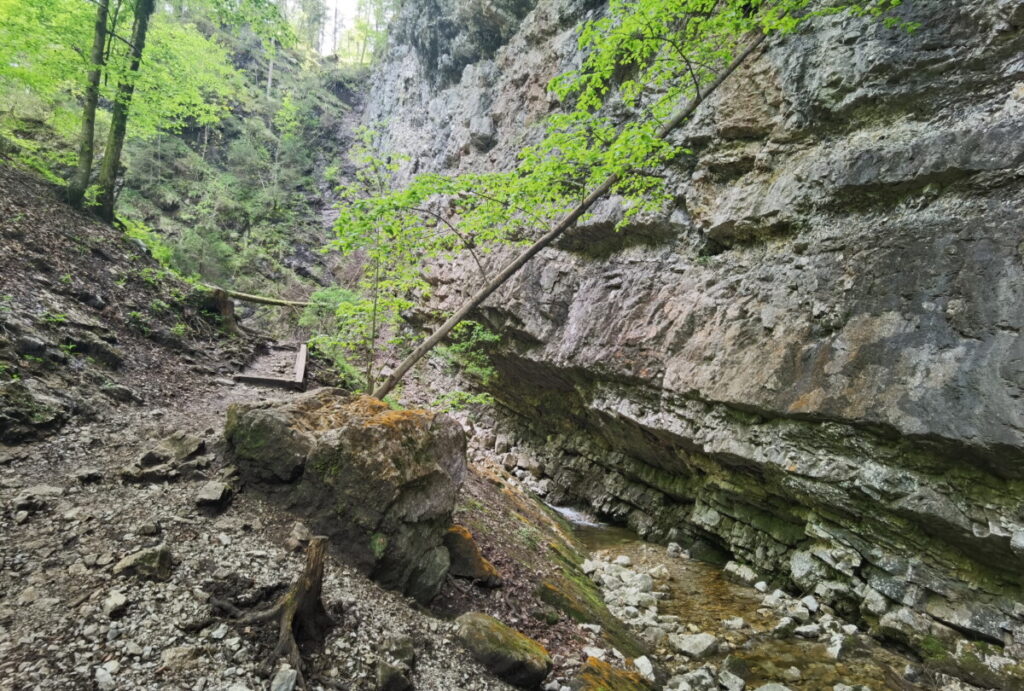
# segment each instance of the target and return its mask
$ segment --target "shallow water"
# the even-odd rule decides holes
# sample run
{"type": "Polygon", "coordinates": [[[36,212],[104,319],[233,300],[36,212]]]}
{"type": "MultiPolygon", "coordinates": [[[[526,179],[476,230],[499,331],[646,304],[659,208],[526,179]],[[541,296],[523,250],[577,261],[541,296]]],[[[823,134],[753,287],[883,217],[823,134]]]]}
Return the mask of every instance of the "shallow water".
{"type": "MultiPolygon", "coordinates": [[[[863,649],[847,660],[837,661],[829,657],[825,643],[792,637],[777,639],[769,632],[779,621],[779,613],[762,609],[763,594],[750,587],[727,581],[718,567],[686,558],[670,557],[664,547],[645,542],[630,530],[621,527],[591,524],[574,526],[574,533],[588,551],[608,560],[622,554],[631,558],[634,570],[647,570],[662,563],[672,575],[667,582],[668,598],[659,602],[659,614],[676,615],[694,631],[711,633],[732,645],[731,657],[742,661],[750,671],[746,676],[749,689],[768,682],[782,683],[794,690],[822,691],[836,684],[863,685],[873,689],[910,689],[916,687],[901,679],[905,665],[913,661],[882,647],[868,638],[863,649]],[[726,630],[722,621],[735,617],[742,617],[748,625],[739,631],[726,630]],[[785,672],[792,667],[800,671],[800,680],[787,678],[785,672]]],[[[689,663],[674,670],[667,650],[659,650],[655,657],[674,673],[682,673],[708,662],[719,665],[727,654],[717,654],[700,663],[689,663]]]]}

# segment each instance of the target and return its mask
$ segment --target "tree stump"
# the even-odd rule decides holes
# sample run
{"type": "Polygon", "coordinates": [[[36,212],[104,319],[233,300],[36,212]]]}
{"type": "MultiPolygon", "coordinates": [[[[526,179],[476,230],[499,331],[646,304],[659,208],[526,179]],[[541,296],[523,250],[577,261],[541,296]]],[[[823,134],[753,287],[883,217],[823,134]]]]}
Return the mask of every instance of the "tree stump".
{"type": "Polygon", "coordinates": [[[316,536],[311,539],[307,549],[305,566],[302,573],[289,590],[270,608],[245,616],[237,621],[244,625],[277,620],[279,628],[278,641],[268,660],[268,666],[272,670],[282,656],[296,670],[300,670],[300,684],[302,664],[300,644],[322,645],[329,629],[334,623],[322,603],[322,586],[327,540],[325,536],[316,536]]]}

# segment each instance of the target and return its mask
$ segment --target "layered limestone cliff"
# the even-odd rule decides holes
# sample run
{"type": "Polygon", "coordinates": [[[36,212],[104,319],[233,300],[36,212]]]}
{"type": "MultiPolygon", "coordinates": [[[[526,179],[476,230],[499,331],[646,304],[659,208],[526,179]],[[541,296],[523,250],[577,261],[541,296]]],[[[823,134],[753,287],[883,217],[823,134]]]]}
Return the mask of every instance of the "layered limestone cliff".
{"type": "MultiPolygon", "coordinates": [[[[672,208],[615,233],[622,205],[609,199],[586,225],[537,258],[480,312],[506,339],[494,358],[502,376],[495,395],[521,422],[521,452],[535,454],[556,501],[583,501],[655,539],[671,539],[748,564],[795,590],[812,592],[978,684],[1012,688],[1024,650],[1024,249],[1024,6],[1014,0],[910,0],[901,14],[922,24],[913,35],[848,18],[825,18],[799,34],[773,40],[702,107],[678,139],[695,152],[665,172],[676,201],[672,208]],[[1006,646],[1002,677],[974,665],[964,639],[1006,646]]],[[[505,169],[519,146],[536,138],[539,120],[558,105],[543,88],[550,77],[577,63],[576,28],[603,5],[579,0],[497,1],[455,11],[453,1],[434,0],[404,9],[367,107],[367,121],[381,121],[385,146],[410,155],[407,171],[505,169]]],[[[435,268],[435,307],[452,309],[474,286],[476,269],[457,264],[435,268]]]]}

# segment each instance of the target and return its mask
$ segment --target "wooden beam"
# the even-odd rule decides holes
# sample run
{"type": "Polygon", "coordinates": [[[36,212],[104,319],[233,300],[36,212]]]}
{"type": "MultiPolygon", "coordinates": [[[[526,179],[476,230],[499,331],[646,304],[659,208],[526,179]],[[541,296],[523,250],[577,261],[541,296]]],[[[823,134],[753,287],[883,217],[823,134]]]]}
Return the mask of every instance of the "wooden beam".
{"type": "Polygon", "coordinates": [[[304,385],[308,352],[307,345],[303,343],[299,347],[293,371],[293,383],[296,387],[301,389],[304,385]]]}

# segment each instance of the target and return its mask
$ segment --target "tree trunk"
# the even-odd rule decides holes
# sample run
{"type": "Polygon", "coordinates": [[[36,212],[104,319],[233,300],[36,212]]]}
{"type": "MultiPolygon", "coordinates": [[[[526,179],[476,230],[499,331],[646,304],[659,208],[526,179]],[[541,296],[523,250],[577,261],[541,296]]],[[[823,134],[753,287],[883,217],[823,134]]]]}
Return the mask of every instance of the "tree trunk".
{"type": "Polygon", "coordinates": [[[272,38],[270,52],[266,90],[266,98],[271,99],[272,90],[274,67],[276,51],[276,42],[272,38]]]}
{"type": "Polygon", "coordinates": [[[334,622],[324,607],[322,600],[322,588],[327,541],[325,536],[314,536],[307,547],[307,559],[303,572],[288,591],[269,609],[251,614],[238,620],[243,625],[276,620],[278,624],[278,641],[267,661],[267,668],[272,670],[282,656],[296,670],[302,670],[302,660],[299,643],[322,645],[327,632],[334,622]]]}
{"type": "Polygon", "coordinates": [[[88,74],[83,111],[78,160],[76,171],[68,187],[68,201],[74,206],[80,205],[88,187],[94,155],[94,137],[95,121],[102,67],[104,66],[104,52],[106,37],[109,0],[97,0],[97,7],[94,31],[94,41],[90,57],[90,70],[88,74]]]}
{"type": "Polygon", "coordinates": [[[126,130],[130,106],[135,86],[135,77],[138,72],[143,54],[149,21],[154,9],[154,0],[137,0],[132,38],[131,60],[129,72],[118,85],[118,93],[112,109],[112,119],[104,156],[103,164],[98,181],[100,189],[99,198],[100,207],[99,212],[100,217],[109,222],[114,219],[115,187],[126,130]]]}
{"type": "MultiPolygon", "coordinates": [[[[481,304],[531,259],[574,225],[579,218],[596,202],[611,190],[619,180],[619,176],[613,174],[570,211],[540,239],[525,250],[502,270],[493,280],[482,288],[466,303],[402,361],[393,373],[373,393],[374,398],[383,399],[416,363],[446,337],[451,330],[481,304]]],[[[656,134],[657,139],[662,139],[690,117],[707,96],[721,85],[754,51],[764,41],[764,34],[759,34],[745,50],[739,54],[703,92],[699,91],[689,103],[669,119],[656,134]]]]}

